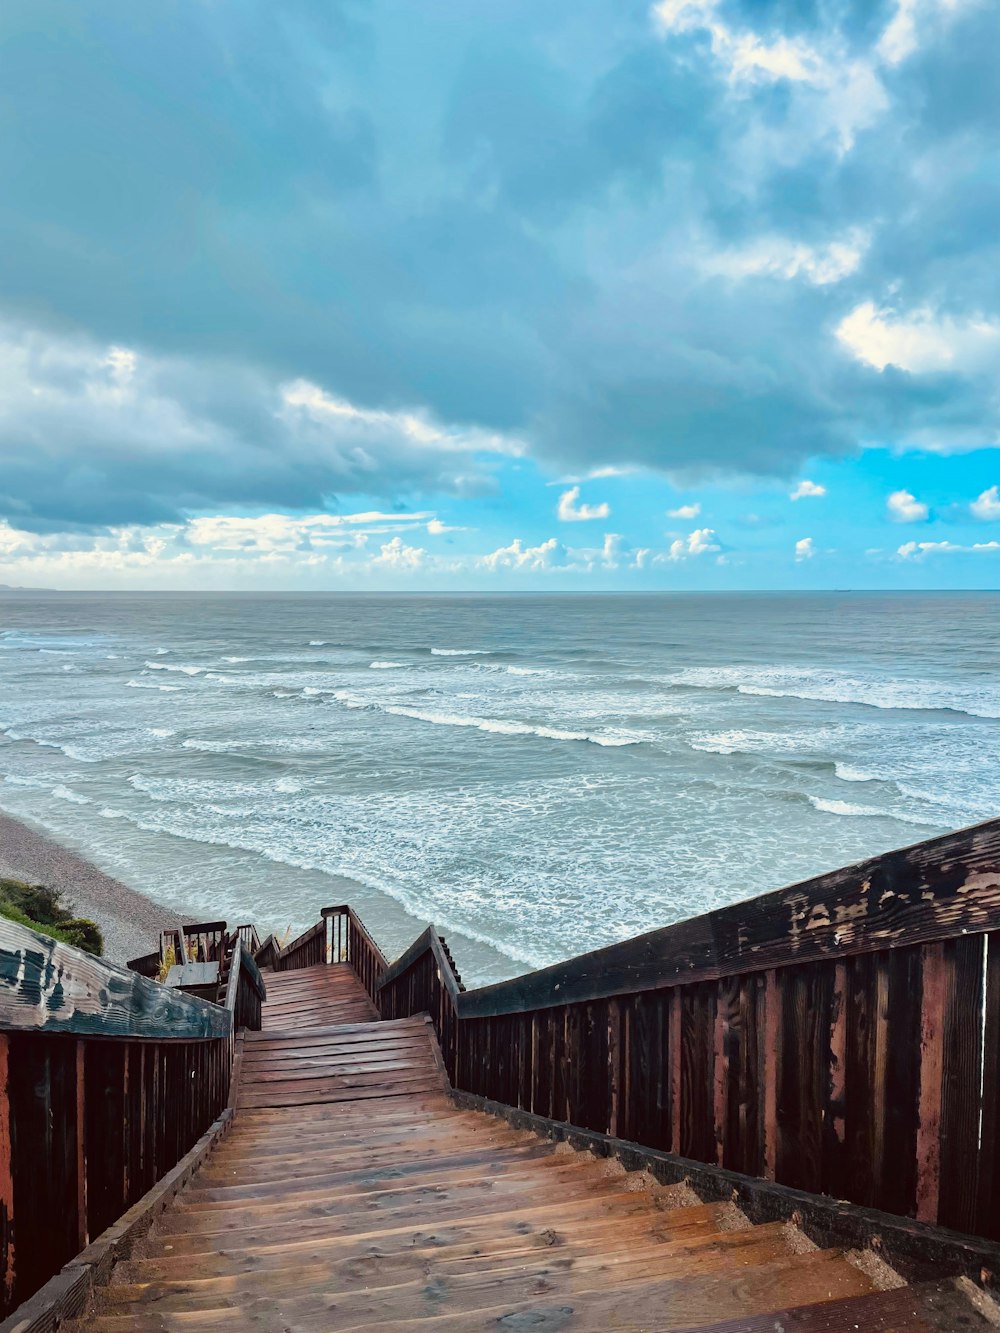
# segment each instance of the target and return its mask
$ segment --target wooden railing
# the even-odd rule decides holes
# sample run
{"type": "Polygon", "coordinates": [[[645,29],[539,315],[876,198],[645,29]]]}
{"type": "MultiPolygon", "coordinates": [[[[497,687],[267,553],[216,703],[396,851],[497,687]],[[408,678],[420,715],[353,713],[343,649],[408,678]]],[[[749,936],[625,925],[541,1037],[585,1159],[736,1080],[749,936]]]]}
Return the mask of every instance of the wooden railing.
{"type": "Polygon", "coordinates": [[[505,982],[464,993],[447,952],[432,926],[381,976],[376,995],[383,1017],[431,1014],[453,1086],[484,1098],[686,1158],[982,1237],[1000,1239],[1000,820],[864,862],[505,982]]]}
{"type": "MultiPolygon", "coordinates": [[[[204,923],[185,923],[180,928],[170,927],[161,931],[159,950],[130,960],[126,966],[132,971],[148,977],[157,977],[167,958],[168,951],[172,954],[174,963],[183,964],[191,961],[212,962],[219,960],[227,937],[227,924],[224,920],[204,923]]],[[[252,931],[256,941],[256,930],[252,925],[237,928],[241,931],[252,931]]],[[[253,947],[260,947],[258,941],[253,947]]]]}
{"type": "Polygon", "coordinates": [[[276,972],[297,969],[327,962],[326,945],[326,929],[325,922],[321,921],[313,925],[286,946],[282,947],[275,941],[273,936],[269,937],[271,945],[271,959],[270,964],[276,972]]]}
{"type": "Polygon", "coordinates": [[[246,926],[236,929],[227,939],[220,962],[218,989],[218,999],[233,1015],[234,1029],[261,1030],[261,1006],[266,997],[266,988],[258,966],[246,941],[246,926]]]}
{"type": "Polygon", "coordinates": [[[388,968],[388,962],[377,944],[353,909],[348,904],[322,908],[322,916],[327,934],[327,957],[329,961],[350,963],[361,980],[370,996],[376,998],[380,979],[388,968]]]}
{"type": "Polygon", "coordinates": [[[29,1296],[128,1209],[183,1157],[226,1107],[232,1066],[234,1013],[256,988],[245,960],[234,972],[233,1003],[220,1008],[58,943],[0,917],[0,1314],[5,1314],[29,1296]]]}

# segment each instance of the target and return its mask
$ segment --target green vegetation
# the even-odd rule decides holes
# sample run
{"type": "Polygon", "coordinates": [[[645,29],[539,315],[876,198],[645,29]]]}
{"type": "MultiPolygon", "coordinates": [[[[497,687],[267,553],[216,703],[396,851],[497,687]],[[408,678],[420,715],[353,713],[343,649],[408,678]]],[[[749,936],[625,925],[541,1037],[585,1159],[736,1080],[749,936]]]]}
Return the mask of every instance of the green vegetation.
{"type": "Polygon", "coordinates": [[[99,957],[103,951],[103,938],[99,927],[91,920],[76,917],[71,909],[62,904],[60,891],[38,885],[31,885],[17,880],[0,878],[0,915],[99,957]]]}

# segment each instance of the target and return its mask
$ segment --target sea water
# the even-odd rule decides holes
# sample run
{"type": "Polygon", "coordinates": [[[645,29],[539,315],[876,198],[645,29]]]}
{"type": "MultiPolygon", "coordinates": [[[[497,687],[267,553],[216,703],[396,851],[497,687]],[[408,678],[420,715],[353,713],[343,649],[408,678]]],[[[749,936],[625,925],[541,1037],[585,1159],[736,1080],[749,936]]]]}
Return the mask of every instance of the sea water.
{"type": "Polygon", "coordinates": [[[467,982],[497,979],[1000,813],[1000,596],[991,594],[654,595],[476,596],[25,594],[0,594],[0,808],[40,825],[131,885],[167,906],[298,933],[324,905],[350,900],[393,956],[431,920],[446,934],[467,982]]]}

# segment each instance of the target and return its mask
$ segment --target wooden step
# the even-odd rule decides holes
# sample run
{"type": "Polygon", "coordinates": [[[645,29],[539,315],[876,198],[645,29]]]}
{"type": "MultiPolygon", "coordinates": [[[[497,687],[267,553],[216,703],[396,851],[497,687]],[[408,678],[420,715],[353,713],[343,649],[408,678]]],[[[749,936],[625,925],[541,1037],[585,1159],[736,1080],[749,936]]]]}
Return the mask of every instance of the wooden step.
{"type": "MultiPolygon", "coordinates": [[[[745,1317],[700,1327],[701,1333],[774,1333],[779,1328],[784,1333],[847,1333],[856,1329],[866,1333],[982,1333],[997,1327],[997,1323],[979,1312],[974,1303],[976,1296],[965,1284],[951,1279],[941,1282],[931,1282],[768,1313],[750,1320],[745,1317]]],[[[676,1333],[693,1333],[693,1325],[676,1333]]]]}
{"type": "Polygon", "coordinates": [[[652,1272],[659,1279],[686,1276],[696,1263],[700,1274],[782,1260],[788,1253],[783,1226],[777,1224],[668,1245],[631,1238],[631,1242],[617,1245],[606,1230],[585,1246],[537,1248],[482,1253],[478,1247],[467,1247],[457,1256],[426,1248],[389,1257],[382,1255],[331,1262],[325,1257],[310,1263],[290,1263],[282,1268],[242,1270],[225,1277],[205,1277],[198,1273],[166,1282],[113,1286],[102,1306],[108,1314],[148,1301],[158,1310],[212,1310],[223,1304],[235,1309],[260,1296],[294,1296],[307,1288],[338,1292],[381,1293],[387,1306],[419,1293],[432,1266],[435,1280],[447,1283],[451,1293],[488,1291],[491,1297],[504,1284],[535,1284],[564,1276],[589,1287],[605,1281],[626,1282],[646,1279],[652,1272]]]}
{"type": "MultiPolygon", "coordinates": [[[[557,1329],[572,1333],[642,1333],[671,1328],[704,1328],[724,1317],[747,1317],[790,1305],[786,1297],[795,1292],[801,1305],[869,1293],[872,1283],[837,1251],[782,1258],[762,1265],[675,1279],[613,1281],[608,1273],[576,1276],[564,1271],[551,1271],[542,1276],[487,1279],[461,1284],[431,1276],[403,1286],[366,1293],[341,1293],[324,1289],[289,1297],[251,1297],[239,1303],[199,1311],[157,1312],[144,1328],[195,1333],[231,1326],[236,1309],[244,1327],[305,1330],[336,1329],[338,1333],[415,1333],[419,1330],[515,1330],[557,1329]]],[[[112,1333],[135,1328],[134,1313],[94,1317],[88,1326],[95,1333],[112,1333]]]]}
{"type": "MultiPolygon", "coordinates": [[[[628,1246],[637,1242],[686,1247],[712,1242],[734,1233],[724,1229],[730,1205],[707,1203],[664,1211],[648,1208],[627,1216],[616,1216],[610,1225],[607,1218],[569,1217],[569,1227],[546,1225],[546,1218],[509,1228],[499,1227],[488,1217],[452,1227],[417,1229],[407,1226],[392,1230],[309,1237],[291,1236],[286,1239],[199,1254],[195,1265],[202,1278],[286,1268],[297,1263],[325,1262],[333,1266],[345,1261],[392,1264],[398,1256],[439,1256],[444,1263],[461,1261],[468,1256],[514,1254],[605,1246],[628,1246]]],[[[144,1242],[145,1249],[155,1251],[154,1257],[135,1257],[118,1266],[114,1280],[129,1283],[188,1280],[195,1266],[189,1255],[166,1252],[156,1237],[144,1242]]]]}
{"type": "Polygon", "coordinates": [[[580,1218],[648,1216],[649,1200],[639,1193],[623,1189],[615,1193],[581,1199],[549,1195],[544,1203],[528,1206],[522,1201],[516,1213],[502,1215],[493,1207],[472,1215],[457,1208],[448,1211],[429,1209],[397,1216],[357,1217],[324,1216],[321,1210],[278,1216],[259,1216],[248,1226],[213,1231],[198,1226],[193,1229],[179,1228],[173,1221],[173,1209],[163,1215],[150,1237],[144,1243],[144,1253],[150,1253],[150,1246],[168,1237],[172,1253],[192,1255],[237,1247],[265,1246],[315,1238],[339,1237],[365,1233],[380,1234],[388,1230],[411,1230],[453,1233],[455,1229],[480,1224],[515,1230],[535,1225],[544,1227],[571,1226],[580,1218]]]}

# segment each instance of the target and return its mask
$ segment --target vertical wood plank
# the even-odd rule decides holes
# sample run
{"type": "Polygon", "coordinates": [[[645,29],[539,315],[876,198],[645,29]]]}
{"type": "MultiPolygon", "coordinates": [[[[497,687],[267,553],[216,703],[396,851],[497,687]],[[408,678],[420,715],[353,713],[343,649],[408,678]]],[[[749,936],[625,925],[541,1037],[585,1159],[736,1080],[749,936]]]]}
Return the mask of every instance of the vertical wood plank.
{"type": "Polygon", "coordinates": [[[943,943],[935,942],[921,947],[922,990],[920,1014],[920,1077],[916,1164],[916,1191],[915,1216],[920,1221],[933,1223],[937,1219],[940,1187],[941,1111],[943,1068],[945,1005],[947,993],[943,943]]]}
{"type": "Polygon", "coordinates": [[[81,1251],[88,1244],[87,1197],[87,1171],[85,1131],[86,1123],[85,1079],[85,1042],[78,1039],[75,1043],[75,1077],[76,1087],[75,1110],[75,1142],[76,1186],[75,1205],[78,1247],[81,1251]]]}
{"type": "Polygon", "coordinates": [[[976,1181],[979,1153],[979,1124],[982,1039],[983,942],[981,936],[973,935],[945,942],[945,955],[950,961],[945,1021],[941,1116],[941,1182],[938,1213],[939,1224],[967,1233],[976,1224],[976,1181]]]}
{"type": "Polygon", "coordinates": [[[984,1043],[985,1059],[983,1074],[983,1108],[980,1153],[977,1169],[977,1199],[976,1232],[992,1239],[1000,1239],[1000,932],[991,932],[986,938],[986,979],[984,1043]]]}
{"type": "Polygon", "coordinates": [[[669,1028],[668,1051],[670,1078],[671,1151],[676,1155],[681,1151],[682,1098],[682,1042],[681,1038],[682,1024],[680,988],[674,987],[669,990],[669,1028]]]}
{"type": "Polygon", "coordinates": [[[842,960],[833,965],[827,1035],[828,1067],[826,1081],[826,1093],[823,1116],[821,1187],[822,1192],[836,1196],[843,1188],[844,1173],[847,1018],[846,1014],[847,990],[846,966],[842,960]]]}
{"type": "Polygon", "coordinates": [[[11,1038],[5,1033],[0,1033],[0,1295],[2,1299],[0,1311],[5,1316],[14,1305],[16,1262],[14,1198],[11,1121],[11,1106],[9,1084],[9,1066],[11,1038]]]}
{"type": "Polygon", "coordinates": [[[613,1137],[619,1137],[619,1105],[621,1096],[622,1036],[621,1005],[618,998],[614,997],[607,1002],[607,1084],[608,1090],[606,1131],[613,1137]]]}
{"type": "Polygon", "coordinates": [[[775,1179],[777,1158],[778,1114],[778,1081],[780,1073],[780,1048],[781,1026],[780,999],[776,970],[770,969],[766,971],[763,990],[764,1036],[762,1055],[763,1071],[763,1175],[769,1179],[775,1179]]]}
{"type": "Polygon", "coordinates": [[[885,1055],[885,1079],[883,1163],[878,1206],[902,1216],[912,1216],[915,1212],[917,1171],[921,1045],[921,1005],[922,961],[920,945],[893,949],[885,957],[887,985],[887,1045],[885,1055]]]}

